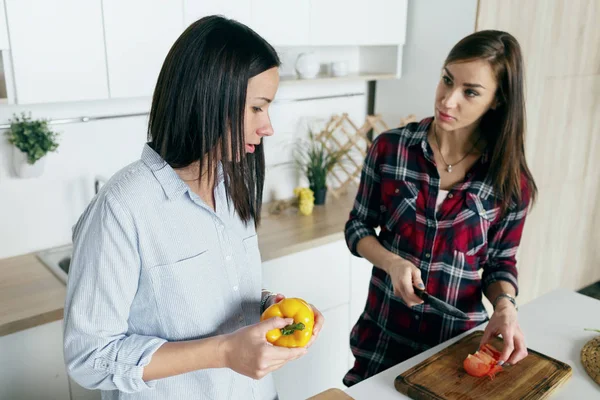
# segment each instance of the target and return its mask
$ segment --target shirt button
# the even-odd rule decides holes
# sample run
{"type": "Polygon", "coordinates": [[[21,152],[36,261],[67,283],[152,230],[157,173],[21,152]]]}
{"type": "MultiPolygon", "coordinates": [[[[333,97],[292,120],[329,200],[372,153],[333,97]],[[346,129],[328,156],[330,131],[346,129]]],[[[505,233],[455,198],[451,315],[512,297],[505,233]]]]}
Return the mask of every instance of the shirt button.
{"type": "Polygon", "coordinates": [[[449,193],[448,196],[448,198],[451,198],[449,199],[453,198],[453,194],[451,193],[449,193]]]}
{"type": "Polygon", "coordinates": [[[227,261],[229,261],[233,258],[229,255],[227,255],[226,258],[227,261]]]}
{"type": "Polygon", "coordinates": [[[244,321],[244,319],[243,315],[241,315],[238,317],[238,321],[241,323],[245,322],[244,321]]]}
{"type": "Polygon", "coordinates": [[[425,257],[428,259],[431,258],[431,254],[430,253],[426,253],[425,257]]]}
{"type": "Polygon", "coordinates": [[[398,192],[400,191],[397,187],[394,192],[396,193],[400,193],[398,192]]]}
{"type": "Polygon", "coordinates": [[[233,287],[234,292],[235,291],[238,291],[239,287],[237,285],[233,287]]]}
{"type": "Polygon", "coordinates": [[[414,317],[417,321],[418,320],[420,319],[419,315],[415,315],[414,317]]]}

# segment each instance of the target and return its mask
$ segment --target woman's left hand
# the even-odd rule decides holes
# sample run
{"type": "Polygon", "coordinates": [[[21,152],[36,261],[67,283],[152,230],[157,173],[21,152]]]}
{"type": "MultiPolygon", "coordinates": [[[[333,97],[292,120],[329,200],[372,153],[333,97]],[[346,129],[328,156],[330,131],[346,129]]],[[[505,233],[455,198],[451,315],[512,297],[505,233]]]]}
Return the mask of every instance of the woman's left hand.
{"type": "Polygon", "coordinates": [[[524,336],[518,323],[516,307],[510,301],[498,302],[494,312],[485,330],[481,341],[481,345],[486,344],[494,336],[501,334],[504,342],[504,346],[500,355],[499,365],[507,364],[512,366],[525,358],[528,354],[524,336]]]}
{"type": "MultiPolygon", "coordinates": [[[[314,312],[315,320],[315,324],[313,330],[312,336],[307,345],[306,344],[306,348],[310,347],[316,339],[321,330],[324,323],[324,318],[321,312],[315,307],[311,304],[309,304],[314,312]]],[[[265,309],[274,304],[286,298],[283,294],[278,293],[278,294],[268,300],[265,306],[265,309]]]]}

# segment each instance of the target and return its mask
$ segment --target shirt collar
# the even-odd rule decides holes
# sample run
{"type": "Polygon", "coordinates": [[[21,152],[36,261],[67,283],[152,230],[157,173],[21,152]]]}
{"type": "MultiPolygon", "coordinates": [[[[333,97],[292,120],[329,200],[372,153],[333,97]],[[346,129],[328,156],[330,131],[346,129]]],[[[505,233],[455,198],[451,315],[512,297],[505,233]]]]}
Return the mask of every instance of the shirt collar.
{"type": "MultiPolygon", "coordinates": [[[[147,143],[144,146],[141,157],[142,162],[151,170],[159,183],[162,187],[165,194],[170,200],[178,197],[187,192],[190,192],[190,187],[184,182],[170,165],[147,143]]],[[[217,178],[216,185],[222,184],[224,180],[224,173],[222,164],[219,160],[217,164],[217,178]]]]}

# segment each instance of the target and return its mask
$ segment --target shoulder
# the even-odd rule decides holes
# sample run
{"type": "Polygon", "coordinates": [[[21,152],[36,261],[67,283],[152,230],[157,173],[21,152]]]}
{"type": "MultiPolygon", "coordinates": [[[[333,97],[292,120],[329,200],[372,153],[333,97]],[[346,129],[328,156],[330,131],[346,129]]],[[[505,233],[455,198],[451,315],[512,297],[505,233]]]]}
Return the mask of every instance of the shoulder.
{"type": "Polygon", "coordinates": [[[427,137],[428,130],[433,118],[429,117],[417,122],[410,123],[403,127],[391,129],[380,134],[375,138],[372,145],[373,149],[379,156],[396,155],[399,153],[408,152],[410,148],[419,146],[427,137]]]}

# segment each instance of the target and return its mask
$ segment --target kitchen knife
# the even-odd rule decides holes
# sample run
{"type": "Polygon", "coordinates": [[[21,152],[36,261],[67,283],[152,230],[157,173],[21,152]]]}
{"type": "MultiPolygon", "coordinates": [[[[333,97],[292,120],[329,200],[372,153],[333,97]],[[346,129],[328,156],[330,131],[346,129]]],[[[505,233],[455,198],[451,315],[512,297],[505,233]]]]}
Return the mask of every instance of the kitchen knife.
{"type": "Polygon", "coordinates": [[[420,298],[426,303],[432,307],[444,313],[460,319],[469,319],[468,315],[462,311],[451,305],[427,293],[426,291],[413,286],[415,294],[420,298]]]}

